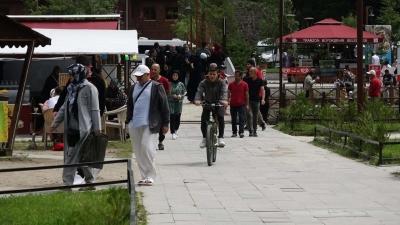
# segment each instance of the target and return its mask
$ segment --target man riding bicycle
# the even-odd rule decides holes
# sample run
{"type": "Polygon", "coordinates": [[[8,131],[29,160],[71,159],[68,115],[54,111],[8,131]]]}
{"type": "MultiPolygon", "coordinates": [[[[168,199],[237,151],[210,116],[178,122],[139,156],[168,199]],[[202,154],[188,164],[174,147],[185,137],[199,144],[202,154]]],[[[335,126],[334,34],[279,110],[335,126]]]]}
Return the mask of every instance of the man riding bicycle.
{"type": "MultiPolygon", "coordinates": [[[[219,79],[218,74],[218,67],[216,63],[211,63],[209,66],[209,70],[207,75],[205,79],[199,84],[194,103],[199,106],[202,102],[220,104],[224,105],[225,107],[228,105],[227,98],[227,86],[225,82],[219,79]]],[[[225,147],[225,142],[223,141],[224,133],[224,107],[219,107],[215,115],[217,119],[218,123],[218,147],[225,147]]],[[[204,148],[206,145],[206,136],[207,122],[210,116],[212,109],[208,107],[203,107],[201,118],[201,130],[203,138],[199,148],[204,148]]]]}

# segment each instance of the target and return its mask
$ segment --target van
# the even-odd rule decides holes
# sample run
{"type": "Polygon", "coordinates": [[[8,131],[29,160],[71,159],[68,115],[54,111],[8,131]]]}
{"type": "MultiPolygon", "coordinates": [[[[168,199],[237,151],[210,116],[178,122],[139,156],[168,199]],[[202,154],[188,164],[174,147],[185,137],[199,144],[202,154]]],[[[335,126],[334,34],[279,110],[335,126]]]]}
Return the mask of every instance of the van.
{"type": "Polygon", "coordinates": [[[140,37],[138,40],[138,50],[139,52],[138,56],[137,61],[142,61],[144,64],[144,61],[147,56],[146,54],[152,49],[155,43],[159,43],[160,46],[163,47],[167,45],[174,46],[182,46],[187,43],[186,41],[178,39],[164,40],[155,40],[149,39],[145,37],[140,37]]]}
{"type": "Polygon", "coordinates": [[[271,38],[268,38],[257,42],[257,53],[258,55],[261,59],[263,61],[266,63],[271,63],[278,62],[279,60],[279,55],[277,46],[273,42],[271,38]]]}

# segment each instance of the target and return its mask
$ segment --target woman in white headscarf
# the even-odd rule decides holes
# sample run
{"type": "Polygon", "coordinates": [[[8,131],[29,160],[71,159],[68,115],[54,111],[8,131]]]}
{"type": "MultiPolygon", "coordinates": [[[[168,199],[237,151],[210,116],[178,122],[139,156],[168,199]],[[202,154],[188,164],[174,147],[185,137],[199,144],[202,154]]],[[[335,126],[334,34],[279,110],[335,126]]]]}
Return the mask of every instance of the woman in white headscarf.
{"type": "MultiPolygon", "coordinates": [[[[87,71],[84,65],[80,64],[73,64],[67,68],[69,73],[73,77],[73,81],[68,86],[66,99],[53,122],[52,127],[54,129],[64,120],[64,161],[65,165],[79,163],[79,158],[81,147],[85,140],[92,131],[99,132],[101,128],[100,121],[100,114],[98,96],[98,92],[95,86],[86,79],[87,71]]],[[[71,167],[63,169],[63,181],[65,185],[73,185],[75,173],[77,169],[76,167],[71,167]]],[[[94,179],[90,167],[82,167],[86,183],[92,183],[94,179]]]]}

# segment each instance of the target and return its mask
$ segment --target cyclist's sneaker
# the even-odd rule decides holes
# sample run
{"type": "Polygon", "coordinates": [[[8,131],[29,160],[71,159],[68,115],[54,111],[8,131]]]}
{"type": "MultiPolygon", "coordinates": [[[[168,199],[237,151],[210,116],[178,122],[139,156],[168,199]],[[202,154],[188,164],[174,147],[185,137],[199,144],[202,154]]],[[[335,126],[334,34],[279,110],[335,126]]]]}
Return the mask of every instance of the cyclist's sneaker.
{"type": "Polygon", "coordinates": [[[177,134],[173,133],[172,136],[172,140],[176,140],[178,136],[177,134]]]}
{"type": "Polygon", "coordinates": [[[235,133],[233,133],[231,137],[237,137],[237,134],[235,133]]]}
{"type": "Polygon", "coordinates": [[[159,143],[158,146],[158,150],[164,150],[164,145],[161,143],[159,143]]]}
{"type": "Polygon", "coordinates": [[[203,138],[201,143],[200,144],[200,148],[205,148],[206,146],[206,138],[203,138]]]}
{"type": "Polygon", "coordinates": [[[225,145],[224,139],[222,138],[218,138],[218,147],[224,147],[225,145]]]}
{"type": "Polygon", "coordinates": [[[240,138],[243,138],[244,136],[243,132],[242,134],[241,132],[239,135],[240,138]]]}

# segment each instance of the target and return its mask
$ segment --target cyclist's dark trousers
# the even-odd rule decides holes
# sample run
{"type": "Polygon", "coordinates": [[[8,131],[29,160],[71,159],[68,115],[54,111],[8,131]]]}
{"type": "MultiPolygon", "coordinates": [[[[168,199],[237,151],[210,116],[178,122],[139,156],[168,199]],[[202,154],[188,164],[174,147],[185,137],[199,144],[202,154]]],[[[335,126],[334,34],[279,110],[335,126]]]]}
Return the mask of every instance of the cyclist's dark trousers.
{"type": "Polygon", "coordinates": [[[162,128],[161,126],[159,133],[159,137],[158,140],[159,138],[159,143],[162,143],[165,138],[165,134],[163,134],[162,129],[162,128]]]}
{"type": "Polygon", "coordinates": [[[257,118],[259,111],[260,101],[250,101],[249,104],[249,108],[247,122],[249,126],[249,131],[254,132],[258,131],[257,130],[257,118]]]}
{"type": "Polygon", "coordinates": [[[170,114],[170,124],[171,134],[177,133],[175,132],[179,129],[181,118],[181,113],[178,113],[174,114],[170,114]]]}
{"type": "Polygon", "coordinates": [[[233,134],[237,134],[237,127],[239,124],[239,134],[243,134],[244,133],[245,115],[245,106],[243,105],[244,106],[232,107],[231,105],[230,109],[232,125],[232,132],[233,134]]]}
{"type": "Polygon", "coordinates": [[[260,111],[263,119],[266,124],[268,120],[269,106],[267,103],[267,101],[264,105],[260,105],[260,111]]]}
{"type": "MultiPolygon", "coordinates": [[[[201,118],[201,129],[203,137],[204,138],[206,138],[207,128],[207,122],[209,118],[211,111],[211,109],[209,109],[203,108],[203,110],[201,118]]],[[[221,106],[217,111],[218,111],[217,115],[217,119],[219,124],[218,129],[219,133],[218,138],[223,138],[224,136],[224,110],[221,106]]]]}

